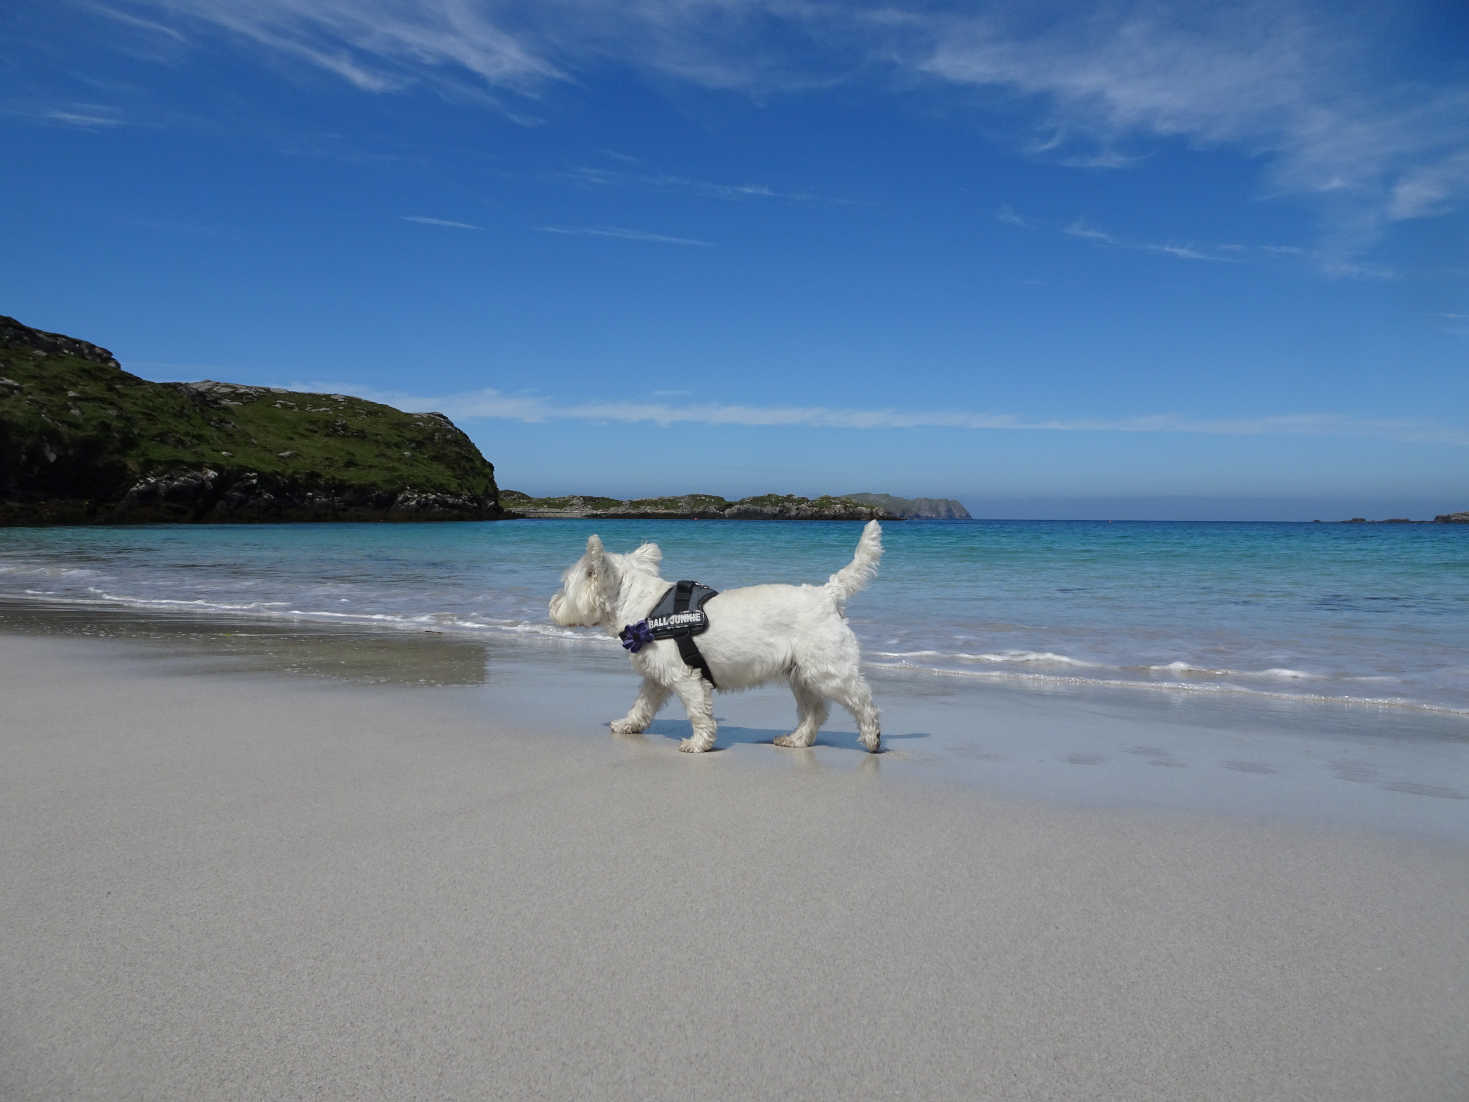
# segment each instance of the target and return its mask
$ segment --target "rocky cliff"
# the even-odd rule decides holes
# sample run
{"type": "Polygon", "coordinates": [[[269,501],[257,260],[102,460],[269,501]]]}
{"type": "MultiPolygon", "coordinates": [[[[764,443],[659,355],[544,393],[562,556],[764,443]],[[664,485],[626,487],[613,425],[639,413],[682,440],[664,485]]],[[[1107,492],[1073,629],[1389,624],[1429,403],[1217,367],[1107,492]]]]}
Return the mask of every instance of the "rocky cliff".
{"type": "Polygon", "coordinates": [[[1435,518],[1435,523],[1469,523],[1469,511],[1437,515],[1435,518]]]}
{"type": "Polygon", "coordinates": [[[440,413],[413,414],[343,395],[312,394],[217,382],[153,383],[127,373],[108,350],[68,336],[40,331],[0,315],[0,524],[270,521],[491,519],[502,515],[492,467],[466,435],[440,413]]]}

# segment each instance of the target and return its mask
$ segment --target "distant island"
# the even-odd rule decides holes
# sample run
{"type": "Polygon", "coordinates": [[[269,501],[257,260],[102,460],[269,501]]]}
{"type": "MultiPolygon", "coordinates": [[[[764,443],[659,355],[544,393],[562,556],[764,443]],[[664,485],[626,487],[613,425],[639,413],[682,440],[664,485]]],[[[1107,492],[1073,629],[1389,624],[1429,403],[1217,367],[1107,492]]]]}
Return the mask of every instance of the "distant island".
{"type": "Polygon", "coordinates": [[[972,519],[963,506],[953,499],[905,498],[876,493],[825,495],[814,499],[788,494],[764,494],[731,501],[716,495],[698,493],[639,499],[618,499],[604,496],[576,495],[536,498],[512,489],[501,493],[501,504],[513,514],[525,517],[562,518],[759,519],[832,520],[972,519]]]}
{"type": "MultiPolygon", "coordinates": [[[[1372,520],[1362,517],[1355,517],[1334,523],[1349,524],[1416,524],[1439,523],[1469,523],[1469,511],[1435,515],[1433,522],[1396,517],[1379,520],[1372,520]]],[[[1322,523],[1318,520],[1312,523],[1322,523]]]]}
{"type": "Polygon", "coordinates": [[[31,328],[0,315],[0,524],[495,519],[503,516],[492,466],[465,434],[440,413],[408,413],[341,394],[313,394],[219,382],[153,383],[126,372],[107,349],[67,336],[31,328]]]}
{"type": "Polygon", "coordinates": [[[955,499],[931,498],[905,498],[879,493],[863,492],[840,495],[846,499],[877,506],[893,515],[909,519],[948,519],[965,520],[972,519],[966,508],[955,499]]]}
{"type": "Polygon", "coordinates": [[[841,497],[825,496],[813,499],[792,495],[766,494],[731,501],[715,495],[697,493],[673,496],[626,500],[607,497],[575,495],[535,498],[518,491],[506,490],[499,495],[502,506],[512,515],[530,518],[589,518],[722,519],[843,520],[902,519],[874,505],[841,497]]]}

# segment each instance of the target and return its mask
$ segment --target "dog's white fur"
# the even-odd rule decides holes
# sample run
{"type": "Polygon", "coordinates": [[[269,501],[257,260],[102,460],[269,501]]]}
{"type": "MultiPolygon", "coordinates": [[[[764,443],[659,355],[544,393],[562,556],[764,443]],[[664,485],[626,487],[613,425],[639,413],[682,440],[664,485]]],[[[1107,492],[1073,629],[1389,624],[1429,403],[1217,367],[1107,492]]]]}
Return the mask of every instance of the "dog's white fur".
{"type": "MultiPolygon", "coordinates": [[[[773,740],[777,746],[809,747],[828,714],[827,701],[837,701],[854,715],[863,747],[876,753],[880,742],[879,715],[859,666],[859,645],[845,618],[845,603],[874,577],[882,552],[880,524],[873,520],[864,527],[852,562],[832,575],[824,585],[767,584],[726,590],[705,602],[710,627],[695,640],[721,690],[742,689],[778,680],[788,681],[795,696],[798,722],[792,733],[773,740]]],[[[656,544],[646,543],[627,554],[607,552],[596,534],[589,537],[585,553],[564,575],[561,591],[549,601],[550,618],[558,625],[600,627],[615,637],[622,627],[644,619],[671,584],[658,574],[663,554],[656,544]]],[[[693,734],[678,747],[687,753],[711,750],[716,736],[712,688],[699,672],[684,665],[674,639],[646,643],[630,660],[643,679],[640,693],[626,716],[611,723],[613,733],[642,733],[672,692],[684,703],[693,734]]]]}

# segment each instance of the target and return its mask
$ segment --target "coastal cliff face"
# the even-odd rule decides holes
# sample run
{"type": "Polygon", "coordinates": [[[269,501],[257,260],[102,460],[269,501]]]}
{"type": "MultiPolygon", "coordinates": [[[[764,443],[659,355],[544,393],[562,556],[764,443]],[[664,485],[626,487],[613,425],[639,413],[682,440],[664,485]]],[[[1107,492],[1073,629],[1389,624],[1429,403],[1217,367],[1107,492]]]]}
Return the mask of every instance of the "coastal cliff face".
{"type": "Polygon", "coordinates": [[[494,519],[503,515],[492,467],[466,435],[440,413],[412,414],[344,395],[324,395],[215,382],[153,383],[126,372],[108,350],[64,335],[42,332],[0,315],[0,524],[374,520],[494,519]]]}

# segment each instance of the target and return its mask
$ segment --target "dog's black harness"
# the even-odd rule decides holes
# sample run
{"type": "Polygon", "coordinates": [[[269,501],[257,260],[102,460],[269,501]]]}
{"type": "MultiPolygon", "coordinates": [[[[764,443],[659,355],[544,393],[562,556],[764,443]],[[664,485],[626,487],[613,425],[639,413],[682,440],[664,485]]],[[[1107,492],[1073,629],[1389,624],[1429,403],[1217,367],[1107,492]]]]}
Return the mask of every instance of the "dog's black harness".
{"type": "Polygon", "coordinates": [[[708,617],[703,608],[703,604],[719,592],[696,581],[684,579],[679,581],[665,592],[645,620],[624,627],[619,634],[623,647],[634,654],[644,645],[658,639],[674,639],[685,664],[698,671],[716,689],[717,685],[707,663],[691,637],[706,631],[709,625],[708,617]]]}

